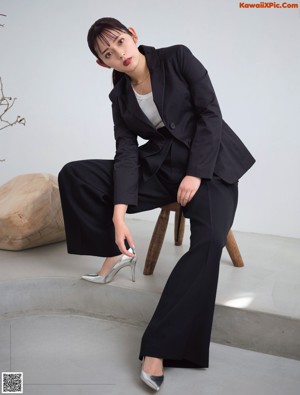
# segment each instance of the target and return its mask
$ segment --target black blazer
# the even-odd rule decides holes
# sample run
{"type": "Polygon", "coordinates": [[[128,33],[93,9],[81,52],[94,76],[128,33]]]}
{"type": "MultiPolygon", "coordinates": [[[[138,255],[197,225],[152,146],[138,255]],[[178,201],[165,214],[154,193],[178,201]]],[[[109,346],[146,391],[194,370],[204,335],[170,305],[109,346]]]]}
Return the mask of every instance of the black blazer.
{"type": "MultiPolygon", "coordinates": [[[[255,160],[241,141],[226,123],[222,120],[222,116],[215,93],[206,69],[193,55],[188,48],[182,45],[177,45],[168,48],[156,49],[152,47],[140,46],[138,50],[145,55],[147,64],[150,71],[152,89],[154,101],[166,127],[173,136],[184,144],[190,151],[186,174],[200,178],[211,179],[214,173],[228,183],[234,183],[254,164],[255,160]]],[[[109,95],[112,102],[112,106],[116,144],[116,152],[114,162],[114,203],[137,205],[138,181],[140,160],[160,156],[154,154],[158,153],[164,144],[164,137],[158,133],[139,106],[131,86],[129,77],[124,74],[109,95]],[[149,141],[144,145],[138,148],[137,136],[149,141]]]]}

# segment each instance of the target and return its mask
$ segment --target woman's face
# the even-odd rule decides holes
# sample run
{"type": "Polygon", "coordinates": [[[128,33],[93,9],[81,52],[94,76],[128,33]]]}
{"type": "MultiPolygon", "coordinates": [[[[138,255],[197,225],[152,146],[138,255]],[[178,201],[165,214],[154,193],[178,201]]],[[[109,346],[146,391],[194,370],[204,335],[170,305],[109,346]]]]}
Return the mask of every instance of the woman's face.
{"type": "Polygon", "coordinates": [[[110,37],[106,39],[108,40],[108,45],[99,39],[97,39],[97,53],[102,62],[107,66],[116,70],[120,72],[126,73],[130,73],[134,71],[137,66],[139,61],[140,53],[136,45],[136,35],[133,29],[133,36],[130,35],[124,32],[116,31],[110,31],[110,37]]]}

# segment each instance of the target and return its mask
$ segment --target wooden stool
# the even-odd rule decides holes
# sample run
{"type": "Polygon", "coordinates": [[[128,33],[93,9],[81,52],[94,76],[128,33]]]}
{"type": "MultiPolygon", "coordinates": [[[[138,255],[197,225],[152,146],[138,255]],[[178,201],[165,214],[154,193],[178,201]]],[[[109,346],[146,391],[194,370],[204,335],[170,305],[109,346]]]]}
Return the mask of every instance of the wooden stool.
{"type": "MultiPolygon", "coordinates": [[[[149,246],[144,268],[144,275],[149,275],[153,274],[161,249],[164,239],[169,219],[170,211],[175,211],[174,239],[175,245],[180,246],[183,240],[185,224],[185,219],[180,210],[180,205],[175,202],[162,207],[161,211],[155,226],[149,246]]],[[[235,267],[243,267],[244,263],[232,231],[230,230],[227,236],[226,248],[235,267]]]]}

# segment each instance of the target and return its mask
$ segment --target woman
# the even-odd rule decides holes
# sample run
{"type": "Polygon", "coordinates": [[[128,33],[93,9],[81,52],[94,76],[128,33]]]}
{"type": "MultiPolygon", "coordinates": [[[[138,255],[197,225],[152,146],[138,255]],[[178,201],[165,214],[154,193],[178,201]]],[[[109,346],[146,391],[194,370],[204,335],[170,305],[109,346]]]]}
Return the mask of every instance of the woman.
{"type": "Polygon", "coordinates": [[[108,283],[121,268],[130,265],[134,281],[136,258],[133,237],[125,222],[125,213],[134,213],[155,208],[176,201],[181,205],[185,217],[190,218],[191,230],[190,249],[181,258],[170,275],[156,310],[143,336],[139,358],[143,360],[141,379],[151,388],[158,390],[163,380],[163,366],[208,368],[209,347],[220,259],[227,235],[233,221],[238,197],[238,179],[254,164],[254,159],[244,145],[224,121],[212,86],[207,71],[185,46],[179,45],[160,49],[144,46],[137,47],[137,36],[133,28],[128,29],[114,18],[102,18],[93,24],[88,33],[88,44],[99,66],[112,68],[114,88],[110,94],[113,115],[116,144],[115,160],[87,160],[68,163],[60,172],[59,182],[69,253],[107,257],[97,274],[82,276],[86,280],[99,283],[108,283]],[[137,141],[138,135],[149,142],[139,147],[137,141]]]}

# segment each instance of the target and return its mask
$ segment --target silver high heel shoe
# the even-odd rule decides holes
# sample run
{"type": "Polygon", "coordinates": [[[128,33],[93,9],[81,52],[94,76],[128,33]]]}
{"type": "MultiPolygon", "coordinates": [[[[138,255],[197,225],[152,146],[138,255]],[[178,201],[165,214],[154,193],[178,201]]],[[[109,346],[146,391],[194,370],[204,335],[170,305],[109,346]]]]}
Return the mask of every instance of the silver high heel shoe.
{"type": "MultiPolygon", "coordinates": [[[[129,266],[131,268],[132,280],[134,283],[135,279],[135,268],[137,260],[137,256],[131,257],[124,255],[123,254],[119,261],[115,264],[111,270],[107,275],[103,276],[96,274],[87,274],[80,277],[84,280],[92,282],[97,283],[105,284],[111,282],[116,274],[118,273],[118,271],[125,267],[129,266]]],[[[135,254],[134,250],[130,248],[128,251],[133,253],[135,254]]]]}
{"type": "Polygon", "coordinates": [[[164,379],[164,375],[158,376],[156,376],[146,373],[143,369],[144,360],[143,360],[141,372],[140,377],[143,382],[148,386],[153,389],[157,391],[159,391],[164,379]]]}

